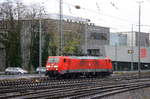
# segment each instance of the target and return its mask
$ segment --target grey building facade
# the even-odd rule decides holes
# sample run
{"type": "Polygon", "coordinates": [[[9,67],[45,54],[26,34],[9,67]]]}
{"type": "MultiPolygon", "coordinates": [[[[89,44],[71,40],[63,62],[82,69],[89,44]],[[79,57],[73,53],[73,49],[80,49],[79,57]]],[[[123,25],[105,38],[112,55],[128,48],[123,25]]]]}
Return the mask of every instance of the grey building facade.
{"type": "Polygon", "coordinates": [[[150,46],[149,39],[150,34],[148,33],[142,32],[139,34],[140,33],[135,31],[132,31],[128,32],[119,32],[119,33],[128,35],[127,36],[127,45],[130,46],[138,46],[139,42],[138,38],[139,39],[140,37],[140,46],[150,47],[148,46],[150,46]]]}
{"type": "Polygon", "coordinates": [[[127,46],[127,34],[117,33],[110,33],[110,45],[115,46],[120,46],[118,45],[123,46],[127,46]]]}
{"type": "Polygon", "coordinates": [[[85,50],[83,51],[89,55],[93,55],[104,56],[104,45],[109,45],[109,40],[110,42],[109,36],[110,38],[110,32],[109,28],[105,27],[90,25],[87,26],[87,31],[86,28],[84,33],[85,37],[85,42],[87,43],[83,44],[82,48],[85,50]]]}

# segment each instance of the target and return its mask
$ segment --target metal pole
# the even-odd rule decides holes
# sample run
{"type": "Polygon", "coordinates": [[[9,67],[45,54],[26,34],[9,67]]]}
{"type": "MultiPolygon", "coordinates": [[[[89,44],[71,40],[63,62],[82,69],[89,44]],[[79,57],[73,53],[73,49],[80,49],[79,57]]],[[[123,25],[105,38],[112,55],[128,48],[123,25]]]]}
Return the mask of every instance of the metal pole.
{"type": "Polygon", "coordinates": [[[86,21],[85,26],[85,53],[87,56],[87,25],[88,23],[86,21]]]}
{"type": "Polygon", "coordinates": [[[117,54],[117,43],[115,43],[115,66],[117,69],[118,71],[118,67],[117,58],[118,55],[117,54]]]}
{"type": "Polygon", "coordinates": [[[64,1],[60,0],[59,3],[60,3],[59,6],[59,15],[60,13],[59,18],[59,27],[60,39],[59,40],[60,42],[59,55],[62,55],[63,53],[63,38],[62,25],[62,2],[64,1]]]}
{"type": "Polygon", "coordinates": [[[133,68],[133,52],[134,54],[133,47],[133,25],[132,23],[132,27],[131,38],[131,71],[135,70],[133,68]]]}
{"type": "Polygon", "coordinates": [[[141,65],[140,60],[141,62],[140,57],[140,53],[141,55],[140,50],[140,40],[141,32],[140,34],[141,31],[140,30],[141,26],[140,28],[141,24],[141,5],[142,1],[138,2],[139,4],[139,27],[138,40],[138,74],[140,79],[141,70],[140,65],[141,65]]]}
{"type": "Polygon", "coordinates": [[[39,25],[39,67],[42,67],[42,55],[41,42],[42,36],[41,38],[42,34],[41,36],[42,31],[41,22],[41,16],[40,14],[39,25]]]}

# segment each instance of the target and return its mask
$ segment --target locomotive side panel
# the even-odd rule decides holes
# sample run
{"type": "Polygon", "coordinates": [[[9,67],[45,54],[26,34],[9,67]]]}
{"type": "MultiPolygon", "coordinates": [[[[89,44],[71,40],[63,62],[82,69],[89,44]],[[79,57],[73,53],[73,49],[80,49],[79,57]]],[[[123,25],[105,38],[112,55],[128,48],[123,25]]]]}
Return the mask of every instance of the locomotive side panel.
{"type": "Polygon", "coordinates": [[[112,69],[109,65],[107,60],[103,59],[99,60],[91,59],[71,59],[70,64],[68,66],[68,71],[71,72],[99,72],[108,71],[108,69],[112,69]]]}

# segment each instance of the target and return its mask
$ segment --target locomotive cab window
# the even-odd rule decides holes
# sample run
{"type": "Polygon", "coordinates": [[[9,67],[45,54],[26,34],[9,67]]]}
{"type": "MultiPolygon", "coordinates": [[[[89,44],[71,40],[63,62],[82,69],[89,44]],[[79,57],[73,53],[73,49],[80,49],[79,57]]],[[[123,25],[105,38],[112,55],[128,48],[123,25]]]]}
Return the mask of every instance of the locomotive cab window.
{"type": "Polygon", "coordinates": [[[64,64],[66,61],[66,59],[64,59],[64,64]]]}
{"type": "Polygon", "coordinates": [[[49,58],[48,62],[53,63],[58,63],[59,62],[59,58],[49,58]]]}
{"type": "Polygon", "coordinates": [[[65,59],[63,60],[65,64],[65,62],[70,62],[70,60],[69,59],[65,59]]]}

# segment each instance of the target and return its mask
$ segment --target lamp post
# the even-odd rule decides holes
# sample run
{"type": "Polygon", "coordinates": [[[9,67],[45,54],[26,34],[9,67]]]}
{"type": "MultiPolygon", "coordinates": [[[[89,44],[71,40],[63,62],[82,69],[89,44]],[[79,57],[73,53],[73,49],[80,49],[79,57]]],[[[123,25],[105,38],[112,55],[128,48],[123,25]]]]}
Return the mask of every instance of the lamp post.
{"type": "MultiPolygon", "coordinates": [[[[42,24],[41,20],[41,16],[42,12],[41,14],[41,8],[40,10],[39,23],[39,67],[42,67],[42,36],[41,38],[42,34],[42,25],[41,22],[42,24]]],[[[39,71],[39,73],[40,73],[40,72],[39,71]]]]}
{"type": "Polygon", "coordinates": [[[59,0],[59,15],[60,13],[59,18],[59,36],[60,34],[59,38],[60,36],[59,43],[58,55],[62,55],[63,54],[62,50],[63,52],[63,34],[62,30],[63,32],[62,27],[62,9],[63,11],[62,7],[63,1],[61,0],[59,0]]]}
{"type": "Polygon", "coordinates": [[[141,70],[140,65],[141,65],[140,60],[141,62],[140,57],[140,53],[141,55],[140,50],[140,46],[141,40],[140,42],[141,38],[140,40],[141,32],[140,34],[141,30],[141,3],[144,1],[140,1],[138,2],[139,4],[139,26],[138,24],[139,28],[138,39],[138,74],[140,79],[141,70]]]}
{"type": "MultiPolygon", "coordinates": [[[[85,51],[85,55],[89,54],[87,52],[87,40],[88,42],[87,38],[87,34],[88,22],[90,22],[90,20],[88,19],[86,19],[84,30],[85,30],[84,33],[85,31],[84,44],[85,44],[84,47],[85,51]]],[[[76,9],[80,9],[82,8],[78,5],[76,5],[75,7],[76,9]]]]}

